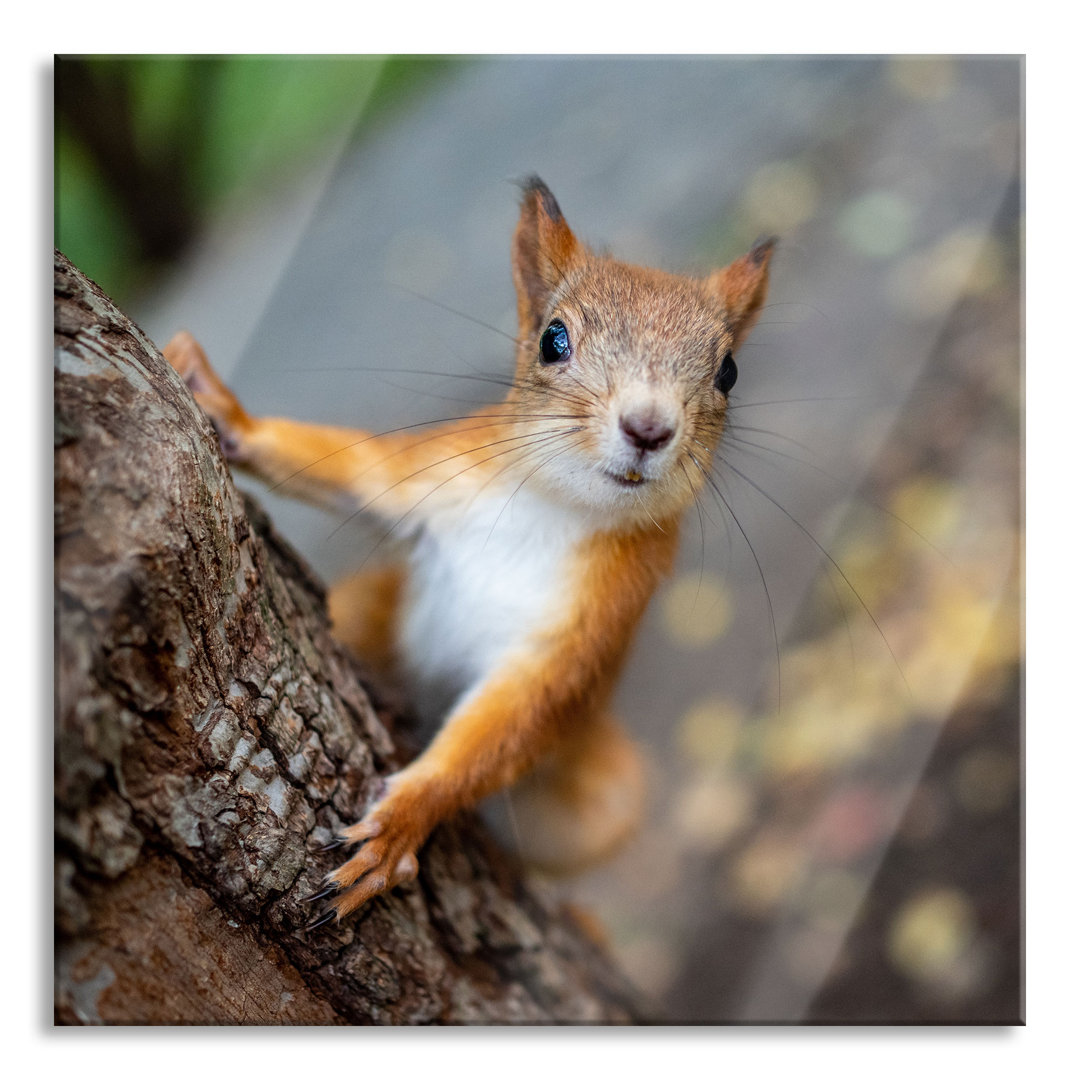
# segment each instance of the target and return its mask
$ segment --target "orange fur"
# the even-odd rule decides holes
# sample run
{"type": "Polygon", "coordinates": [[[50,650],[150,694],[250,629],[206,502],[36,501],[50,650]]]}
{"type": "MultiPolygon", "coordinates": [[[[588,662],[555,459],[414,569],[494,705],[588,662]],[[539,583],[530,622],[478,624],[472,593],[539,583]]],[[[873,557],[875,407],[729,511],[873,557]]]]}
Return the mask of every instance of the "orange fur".
{"type": "MultiPolygon", "coordinates": [[[[437,822],[524,778],[517,797],[533,859],[545,865],[576,866],[610,852],[631,830],[641,810],[642,766],[635,747],[618,729],[608,711],[612,690],[642,612],[676,554],[679,517],[696,497],[723,426],[727,398],[714,382],[724,356],[744,340],[765,299],[771,241],[702,281],[635,267],[590,253],[575,237],[546,186],[534,179],[527,184],[512,249],[520,332],[514,385],[504,402],[458,422],[385,435],[249,416],[216,376],[194,338],[179,334],[164,351],[212,417],[227,455],[239,466],[322,506],[368,509],[450,545],[449,567],[474,550],[466,522],[478,501],[502,491],[492,533],[508,507],[527,517],[549,505],[570,532],[544,538],[562,553],[549,589],[525,573],[519,588],[513,543],[490,573],[504,575],[494,593],[509,631],[505,650],[483,653],[490,667],[465,685],[425,753],[387,781],[386,792],[342,837],[361,848],[327,879],[338,890],[329,902],[339,918],[418,872],[417,853],[437,822]],[[542,332],[563,325],[574,363],[537,356],[542,332]],[[532,622],[520,628],[513,622],[522,603],[532,622]],[[534,494],[526,507],[513,499],[523,488],[534,494]]],[[[399,665],[403,610],[416,602],[404,565],[361,575],[335,590],[331,610],[338,631],[382,671],[399,665]]],[[[466,566],[465,594],[479,604],[489,594],[474,586],[485,566],[466,566]]]]}
{"type": "Polygon", "coordinates": [[[594,715],[582,715],[572,729],[508,793],[514,839],[532,865],[552,875],[575,873],[610,856],[636,831],[644,810],[645,774],[640,752],[607,710],[594,715]]]}
{"type": "MultiPolygon", "coordinates": [[[[585,748],[578,729],[603,713],[637,623],[658,580],[669,568],[676,548],[675,529],[669,531],[594,538],[569,574],[567,592],[579,598],[560,621],[533,636],[524,650],[508,657],[503,666],[451,714],[424,754],[395,777],[387,795],[357,828],[343,832],[351,840],[367,840],[361,852],[329,876],[329,881],[348,891],[335,902],[339,913],[345,915],[385,888],[393,876],[369,876],[373,866],[396,867],[413,854],[437,822],[513,783],[548,754],[557,757],[560,746],[585,748]]],[[[582,786],[556,780],[574,800],[582,786]]]]}
{"type": "Polygon", "coordinates": [[[335,583],[328,596],[328,609],[335,636],[372,667],[377,675],[392,683],[399,676],[395,646],[397,635],[397,619],[404,582],[404,568],[396,562],[370,569],[361,570],[335,583]]]}

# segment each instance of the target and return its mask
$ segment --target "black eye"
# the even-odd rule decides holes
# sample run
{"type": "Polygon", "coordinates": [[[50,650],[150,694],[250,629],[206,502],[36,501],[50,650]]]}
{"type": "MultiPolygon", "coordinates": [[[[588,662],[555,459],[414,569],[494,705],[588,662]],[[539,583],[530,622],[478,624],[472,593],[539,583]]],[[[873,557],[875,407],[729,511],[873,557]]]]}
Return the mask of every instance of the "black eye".
{"type": "Polygon", "coordinates": [[[566,327],[560,320],[554,320],[543,333],[540,340],[540,346],[541,362],[545,364],[564,362],[570,358],[571,348],[566,327]]]}
{"type": "Polygon", "coordinates": [[[738,373],[737,367],[730,350],[725,355],[715,379],[716,389],[727,396],[737,381],[738,373]]]}

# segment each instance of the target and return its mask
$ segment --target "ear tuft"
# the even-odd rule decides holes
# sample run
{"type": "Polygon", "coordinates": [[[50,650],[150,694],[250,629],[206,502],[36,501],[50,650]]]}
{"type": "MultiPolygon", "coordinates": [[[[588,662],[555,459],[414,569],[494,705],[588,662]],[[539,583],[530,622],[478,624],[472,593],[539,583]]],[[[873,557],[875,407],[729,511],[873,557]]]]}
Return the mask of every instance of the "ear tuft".
{"type": "Polygon", "coordinates": [[[545,214],[554,222],[559,222],[564,220],[561,209],[553,194],[541,178],[535,173],[519,181],[523,194],[523,203],[531,197],[536,197],[541,200],[545,214]]]}
{"type": "Polygon", "coordinates": [[[519,324],[523,336],[530,336],[537,331],[547,309],[553,292],[584,252],[565,220],[555,197],[541,179],[534,175],[520,182],[523,192],[520,216],[514,235],[512,249],[512,267],[518,302],[519,324]]]}
{"type": "Polygon", "coordinates": [[[756,265],[763,265],[771,256],[779,242],[779,238],[774,236],[760,238],[756,241],[748,254],[748,258],[756,265]]]}

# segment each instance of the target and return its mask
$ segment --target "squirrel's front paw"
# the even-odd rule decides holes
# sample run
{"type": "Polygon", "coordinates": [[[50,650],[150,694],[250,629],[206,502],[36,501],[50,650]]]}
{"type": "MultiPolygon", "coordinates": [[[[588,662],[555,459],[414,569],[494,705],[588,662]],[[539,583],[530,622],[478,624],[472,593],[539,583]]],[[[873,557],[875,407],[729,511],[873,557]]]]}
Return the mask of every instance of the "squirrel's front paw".
{"type": "Polygon", "coordinates": [[[252,425],[252,421],[237,399],[213,369],[204,351],[190,333],[183,331],[174,336],[162,351],[163,356],[184,380],[198,403],[210,419],[218,435],[223,454],[228,460],[239,461],[244,457],[244,439],[252,425]]]}
{"type": "Polygon", "coordinates": [[[357,909],[369,900],[416,876],[418,872],[417,852],[426,839],[431,828],[422,797],[399,789],[385,797],[369,810],[361,821],[341,831],[333,846],[361,845],[355,855],[336,870],[327,875],[324,888],[307,899],[326,899],[328,905],[307,928],[315,928],[335,917],[339,920],[357,909]]]}

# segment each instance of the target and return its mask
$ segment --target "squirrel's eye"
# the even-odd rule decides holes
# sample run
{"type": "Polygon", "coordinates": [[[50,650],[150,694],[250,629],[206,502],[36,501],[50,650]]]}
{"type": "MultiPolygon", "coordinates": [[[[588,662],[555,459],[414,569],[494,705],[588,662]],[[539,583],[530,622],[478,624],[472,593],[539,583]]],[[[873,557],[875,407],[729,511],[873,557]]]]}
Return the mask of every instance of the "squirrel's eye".
{"type": "Polygon", "coordinates": [[[715,379],[715,388],[726,396],[737,382],[738,370],[730,349],[725,355],[715,379]]]}
{"type": "Polygon", "coordinates": [[[541,362],[545,364],[552,364],[566,361],[570,358],[571,348],[566,327],[560,320],[554,320],[543,333],[540,340],[540,354],[541,362]]]}

